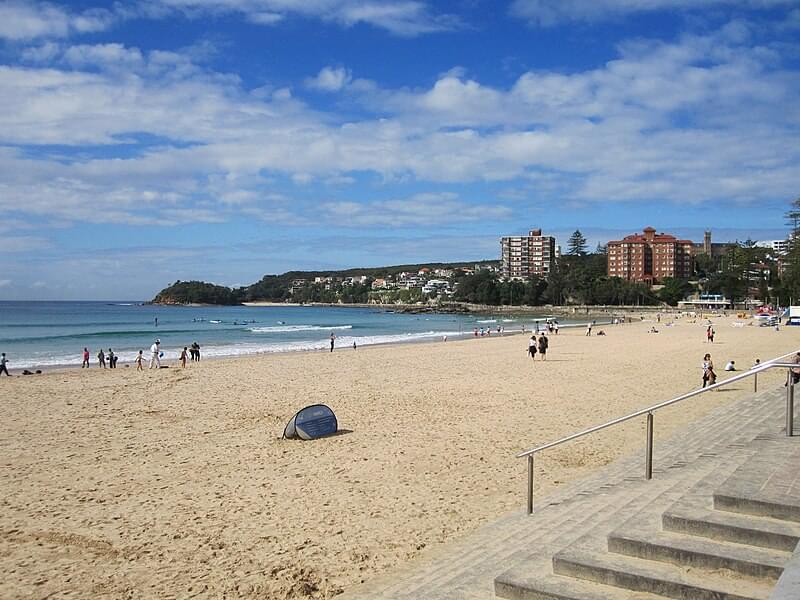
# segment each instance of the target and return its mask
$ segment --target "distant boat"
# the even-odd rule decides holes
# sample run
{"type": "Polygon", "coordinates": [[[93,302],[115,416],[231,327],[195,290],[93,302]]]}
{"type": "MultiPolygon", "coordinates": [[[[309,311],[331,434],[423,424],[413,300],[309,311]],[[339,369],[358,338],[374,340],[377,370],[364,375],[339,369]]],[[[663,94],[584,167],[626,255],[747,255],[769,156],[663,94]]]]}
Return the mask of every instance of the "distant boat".
{"type": "Polygon", "coordinates": [[[220,320],[210,320],[209,323],[215,324],[219,324],[223,322],[220,320]]]}

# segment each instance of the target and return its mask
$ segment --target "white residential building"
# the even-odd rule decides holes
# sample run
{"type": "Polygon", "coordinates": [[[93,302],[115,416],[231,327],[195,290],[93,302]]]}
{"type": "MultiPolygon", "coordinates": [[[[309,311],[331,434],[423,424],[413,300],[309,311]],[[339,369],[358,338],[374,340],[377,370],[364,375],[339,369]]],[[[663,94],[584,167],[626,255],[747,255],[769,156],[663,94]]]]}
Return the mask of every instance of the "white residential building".
{"type": "Polygon", "coordinates": [[[502,260],[501,275],[507,279],[527,279],[533,276],[547,278],[555,267],[556,249],[555,238],[551,236],[543,236],[540,229],[532,229],[527,236],[510,236],[501,238],[501,256],[502,260]]]}

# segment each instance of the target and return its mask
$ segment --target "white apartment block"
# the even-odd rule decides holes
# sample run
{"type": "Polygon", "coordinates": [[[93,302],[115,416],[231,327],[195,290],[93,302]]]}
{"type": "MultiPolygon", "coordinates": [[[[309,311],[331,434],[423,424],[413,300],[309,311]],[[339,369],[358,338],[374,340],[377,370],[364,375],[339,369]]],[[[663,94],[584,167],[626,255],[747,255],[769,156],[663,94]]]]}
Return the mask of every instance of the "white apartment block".
{"type": "Polygon", "coordinates": [[[551,236],[543,236],[540,229],[532,229],[527,236],[510,236],[501,238],[501,256],[502,260],[501,275],[507,279],[527,279],[534,276],[546,279],[555,268],[556,250],[555,238],[551,236]]]}
{"type": "Polygon", "coordinates": [[[771,249],[775,256],[780,256],[785,255],[789,252],[790,246],[790,240],[788,239],[782,240],[760,241],[756,243],[757,246],[771,249]]]}

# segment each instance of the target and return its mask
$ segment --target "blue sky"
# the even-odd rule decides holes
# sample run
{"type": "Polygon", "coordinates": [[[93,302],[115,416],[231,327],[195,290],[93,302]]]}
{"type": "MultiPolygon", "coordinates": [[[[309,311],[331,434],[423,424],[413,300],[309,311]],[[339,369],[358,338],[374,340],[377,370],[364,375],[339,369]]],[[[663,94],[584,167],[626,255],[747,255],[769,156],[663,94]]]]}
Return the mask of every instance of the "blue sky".
{"type": "Polygon", "coordinates": [[[800,193],[800,5],[794,0],[539,0],[426,2],[422,0],[156,0],[43,2],[0,0],[0,299],[147,299],[173,280],[201,279],[228,285],[252,283],[264,274],[296,269],[328,269],[419,262],[496,258],[500,237],[540,227],[563,242],[578,227],[594,245],[651,226],[699,241],[708,227],[716,240],[785,238],[784,211],[800,193]]]}

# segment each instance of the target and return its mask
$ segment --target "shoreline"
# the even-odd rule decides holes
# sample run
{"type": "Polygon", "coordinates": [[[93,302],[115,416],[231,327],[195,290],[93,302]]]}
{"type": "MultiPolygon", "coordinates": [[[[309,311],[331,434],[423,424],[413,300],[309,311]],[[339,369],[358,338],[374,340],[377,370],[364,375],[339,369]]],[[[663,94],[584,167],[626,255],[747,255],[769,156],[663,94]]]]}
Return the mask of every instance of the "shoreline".
{"type": "MultiPolygon", "coordinates": [[[[13,376],[31,377],[66,371],[96,369],[101,370],[112,370],[108,367],[102,369],[96,362],[96,356],[91,356],[89,369],[81,368],[82,358],[76,358],[75,363],[58,363],[50,365],[40,365],[16,367],[9,361],[9,370],[13,376]],[[22,370],[35,371],[28,375],[23,375],[22,370]],[[38,368],[42,373],[34,373],[38,368]]],[[[457,342],[476,338],[472,332],[465,330],[458,334],[448,334],[446,342],[441,336],[430,336],[425,338],[361,344],[356,347],[360,350],[369,348],[457,342]]],[[[327,347],[319,348],[271,350],[242,353],[218,354],[207,356],[201,355],[201,362],[266,356],[329,352],[327,347]]],[[[533,329],[528,328],[524,330],[518,328],[506,330],[499,334],[492,328],[487,326],[485,329],[492,332],[482,337],[488,339],[533,333],[533,329]]],[[[162,365],[169,363],[169,368],[180,368],[179,356],[167,356],[164,350],[165,355],[162,359],[162,365]]],[[[560,329],[565,330],[585,327],[585,323],[574,323],[560,324],[560,329]]],[[[135,365],[135,360],[119,360],[117,368],[127,369],[135,365]]],[[[612,326],[625,325],[633,323],[623,321],[615,325],[610,322],[597,322],[595,326],[612,326]]],[[[150,358],[149,352],[144,352],[144,370],[150,370],[148,366],[150,358]]],[[[353,351],[352,345],[337,347],[337,351],[353,351]]],[[[535,324],[545,321],[545,315],[540,319],[532,319],[535,324]]],[[[539,328],[536,333],[550,333],[539,328]]],[[[170,355],[178,352],[170,350],[170,355]]],[[[237,343],[230,346],[235,349],[237,343]]],[[[193,361],[187,359],[187,365],[193,361]]]]}

